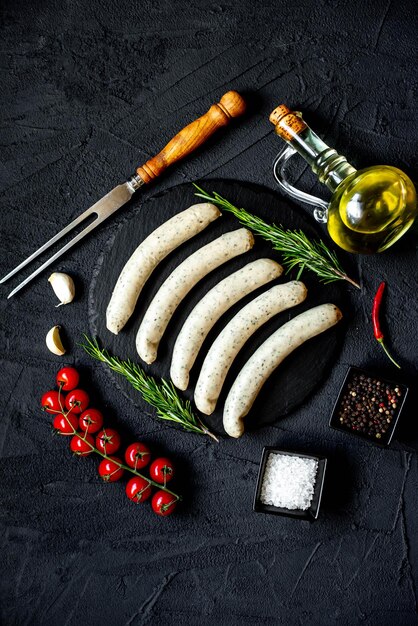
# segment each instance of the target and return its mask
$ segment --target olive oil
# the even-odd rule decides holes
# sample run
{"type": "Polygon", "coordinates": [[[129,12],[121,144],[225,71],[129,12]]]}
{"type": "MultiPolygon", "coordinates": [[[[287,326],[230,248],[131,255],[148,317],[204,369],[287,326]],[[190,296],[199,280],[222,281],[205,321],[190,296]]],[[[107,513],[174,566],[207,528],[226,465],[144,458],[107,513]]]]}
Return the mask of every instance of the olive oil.
{"type": "Polygon", "coordinates": [[[411,226],[417,213],[415,189],[410,179],[399,169],[388,166],[375,166],[353,173],[341,182],[336,189],[329,205],[328,216],[328,231],[332,239],[342,248],[350,252],[367,253],[382,252],[398,240],[411,226]]]}
{"type": "Polygon", "coordinates": [[[276,132],[289,144],[276,158],[275,169],[276,179],[283,189],[293,197],[317,206],[314,215],[318,221],[326,222],[329,234],[336,244],[345,250],[355,253],[374,253],[384,251],[398,240],[411,226],[417,214],[417,203],[414,185],[407,175],[397,168],[383,165],[374,166],[358,171],[348,163],[344,157],[326,145],[306,124],[299,113],[293,113],[284,104],[271,113],[270,119],[276,127],[276,132]],[[321,182],[327,185],[333,194],[329,204],[322,200],[300,191],[288,183],[283,171],[285,163],[294,153],[299,153],[309,164],[321,182]]]}

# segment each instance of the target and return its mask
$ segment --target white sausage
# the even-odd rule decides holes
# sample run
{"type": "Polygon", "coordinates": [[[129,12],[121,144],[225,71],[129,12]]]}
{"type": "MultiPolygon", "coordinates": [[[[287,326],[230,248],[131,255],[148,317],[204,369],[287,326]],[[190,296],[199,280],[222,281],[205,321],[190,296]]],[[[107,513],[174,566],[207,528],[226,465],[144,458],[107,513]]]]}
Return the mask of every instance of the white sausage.
{"type": "Polygon", "coordinates": [[[224,430],[232,437],[240,437],[244,431],[243,418],[247,415],[264,383],[272,373],[282,362],[287,356],[306,341],[329,329],[341,319],[343,313],[333,304],[323,304],[308,310],[286,323],[276,331],[260,346],[243,367],[232,386],[225,403],[223,418],[224,430]]]}
{"type": "Polygon", "coordinates": [[[210,272],[229,260],[251,249],[254,244],[254,237],[248,229],[243,228],[224,234],[198,250],[187,258],[172,272],[159,289],[148,308],[140,326],[136,338],[136,345],[137,351],[142,360],[149,364],[155,361],[159,343],[171,318],[179,304],[194,286],[210,272]]]}
{"type": "Polygon", "coordinates": [[[209,203],[201,203],[192,206],[169,219],[155,230],[138,246],[125,265],[115,285],[106,313],[106,324],[108,329],[116,335],[122,329],[134,311],[140,293],[149,277],[159,263],[177,247],[202,231],[213,221],[221,215],[217,207],[209,203]]]}
{"type": "Polygon", "coordinates": [[[307,297],[307,290],[304,284],[298,281],[293,281],[273,287],[250,302],[235,315],[214,341],[204,361],[196,386],[194,400],[197,407],[203,414],[210,415],[214,411],[227,374],[236,356],[246,342],[258,329],[275,315],[302,302],[307,297]]]}
{"type": "Polygon", "coordinates": [[[207,335],[213,326],[226,311],[241,299],[253,291],[280,276],[284,269],[276,262],[270,259],[259,259],[248,264],[221,281],[205,295],[190,313],[178,335],[173,351],[170,374],[173,383],[181,390],[186,390],[189,382],[189,373],[194,363],[198,353],[207,335]]]}

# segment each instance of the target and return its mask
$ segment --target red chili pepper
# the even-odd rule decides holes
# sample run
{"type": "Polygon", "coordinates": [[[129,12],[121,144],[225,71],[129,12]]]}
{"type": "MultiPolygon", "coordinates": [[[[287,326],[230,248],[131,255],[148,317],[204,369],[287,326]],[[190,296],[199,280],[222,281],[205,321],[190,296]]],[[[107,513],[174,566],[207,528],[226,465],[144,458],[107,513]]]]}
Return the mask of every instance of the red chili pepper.
{"type": "Polygon", "coordinates": [[[379,286],[374,298],[372,312],[372,318],[374,334],[375,339],[380,343],[388,357],[395,366],[401,369],[400,365],[396,362],[387,349],[384,343],[384,335],[381,329],[379,316],[383,295],[385,288],[386,284],[383,280],[379,286]]]}

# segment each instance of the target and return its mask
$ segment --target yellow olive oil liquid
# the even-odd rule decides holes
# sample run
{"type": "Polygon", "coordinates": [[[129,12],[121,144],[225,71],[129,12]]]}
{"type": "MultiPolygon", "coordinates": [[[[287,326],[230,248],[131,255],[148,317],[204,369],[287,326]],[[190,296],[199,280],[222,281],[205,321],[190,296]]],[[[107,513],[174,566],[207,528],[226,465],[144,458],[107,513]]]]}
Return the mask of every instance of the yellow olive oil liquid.
{"type": "Polygon", "coordinates": [[[328,221],[328,230],[331,237],[337,245],[350,252],[361,253],[371,253],[382,252],[394,243],[412,224],[417,214],[416,191],[410,179],[399,169],[389,166],[374,166],[353,173],[340,183],[334,193],[329,206],[328,221]]]}

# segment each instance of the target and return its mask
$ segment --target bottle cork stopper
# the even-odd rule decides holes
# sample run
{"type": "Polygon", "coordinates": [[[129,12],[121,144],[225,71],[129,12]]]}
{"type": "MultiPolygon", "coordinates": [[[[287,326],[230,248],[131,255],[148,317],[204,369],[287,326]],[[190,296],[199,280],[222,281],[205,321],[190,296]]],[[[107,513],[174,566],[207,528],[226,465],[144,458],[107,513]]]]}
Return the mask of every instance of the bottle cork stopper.
{"type": "Polygon", "coordinates": [[[275,130],[277,134],[287,141],[291,141],[294,137],[304,130],[307,126],[300,115],[292,111],[285,105],[283,103],[274,109],[269,118],[270,122],[275,126],[275,130]]]}

